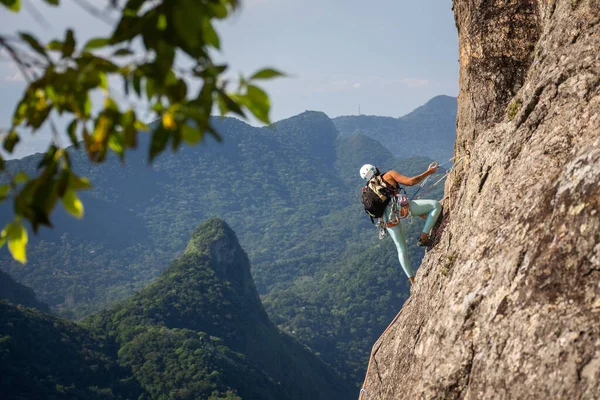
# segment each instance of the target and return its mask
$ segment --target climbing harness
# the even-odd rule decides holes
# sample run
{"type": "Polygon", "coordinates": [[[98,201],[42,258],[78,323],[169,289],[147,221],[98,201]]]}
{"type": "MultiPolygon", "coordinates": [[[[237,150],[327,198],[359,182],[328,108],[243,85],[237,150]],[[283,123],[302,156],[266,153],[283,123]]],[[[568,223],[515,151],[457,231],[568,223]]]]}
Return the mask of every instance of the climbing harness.
{"type": "Polygon", "coordinates": [[[388,233],[386,227],[386,223],[380,218],[379,218],[376,226],[378,231],[379,239],[381,240],[385,239],[388,235],[388,233]]]}
{"type": "Polygon", "coordinates": [[[410,212],[409,206],[409,202],[408,197],[404,194],[398,194],[391,199],[391,203],[390,212],[388,216],[388,220],[387,224],[393,226],[400,222],[401,219],[407,218],[411,218],[412,222],[412,216],[410,212]]]}
{"type": "MultiPolygon", "coordinates": [[[[390,198],[390,211],[386,222],[381,218],[378,219],[377,225],[377,229],[379,233],[379,239],[382,240],[388,236],[387,227],[392,227],[397,225],[401,219],[409,218],[409,224],[412,224],[412,215],[410,211],[408,198],[405,193],[399,193],[390,198]]],[[[402,187],[400,190],[405,191],[402,187]]]]}

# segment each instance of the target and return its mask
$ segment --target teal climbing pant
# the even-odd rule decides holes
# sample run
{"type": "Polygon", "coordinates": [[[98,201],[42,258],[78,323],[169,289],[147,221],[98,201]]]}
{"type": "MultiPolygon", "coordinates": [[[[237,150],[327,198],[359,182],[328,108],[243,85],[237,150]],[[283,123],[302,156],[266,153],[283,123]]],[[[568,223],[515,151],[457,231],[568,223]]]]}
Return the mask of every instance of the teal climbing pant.
{"type": "MultiPolygon", "coordinates": [[[[440,215],[442,207],[438,200],[414,200],[409,202],[409,207],[410,213],[414,216],[418,216],[428,214],[423,230],[423,232],[429,235],[432,228],[440,215]]],[[[411,266],[406,243],[401,223],[399,223],[395,226],[390,228],[386,228],[396,246],[400,263],[405,273],[409,278],[415,276],[411,266]]],[[[392,206],[391,202],[386,208],[383,218],[386,223],[392,206]]]]}

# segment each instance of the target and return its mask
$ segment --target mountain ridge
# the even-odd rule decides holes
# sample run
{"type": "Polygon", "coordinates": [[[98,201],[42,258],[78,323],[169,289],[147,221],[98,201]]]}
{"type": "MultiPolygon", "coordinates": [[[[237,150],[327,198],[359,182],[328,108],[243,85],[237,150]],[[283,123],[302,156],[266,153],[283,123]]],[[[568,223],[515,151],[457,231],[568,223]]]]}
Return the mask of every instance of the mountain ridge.
{"type": "MultiPolygon", "coordinates": [[[[223,341],[223,345],[247,359],[248,368],[256,368],[256,376],[266,373],[276,384],[267,384],[274,392],[273,400],[282,395],[290,399],[344,399],[350,397],[350,385],[344,383],[321,361],[293,339],[279,331],[270,321],[259,298],[251,278],[249,262],[246,255],[230,227],[222,220],[214,218],[203,223],[196,229],[184,254],[167,268],[156,281],[120,305],[97,316],[90,317],[86,323],[115,337],[122,349],[128,348],[134,359],[128,364],[141,382],[155,382],[145,388],[151,392],[159,376],[139,372],[137,359],[153,349],[140,348],[139,335],[151,328],[203,333],[223,341]]],[[[233,374],[225,378],[230,381],[242,381],[241,394],[244,399],[253,390],[249,382],[243,383],[243,377],[233,374]]],[[[176,390],[183,390],[193,384],[191,380],[176,390]]]]}
{"type": "Polygon", "coordinates": [[[27,307],[32,307],[42,312],[49,313],[50,309],[48,305],[38,300],[36,294],[32,289],[17,282],[7,273],[1,270],[0,271],[0,298],[8,301],[16,305],[21,305],[27,307]]]}
{"type": "Polygon", "coordinates": [[[359,133],[373,138],[382,144],[392,152],[394,156],[400,158],[412,156],[427,156],[437,161],[442,162],[452,157],[453,153],[452,149],[455,138],[455,131],[457,107],[457,98],[444,95],[440,95],[431,99],[423,105],[416,108],[408,114],[398,118],[366,115],[341,116],[333,119],[335,125],[342,136],[351,136],[359,133]]]}
{"type": "MultiPolygon", "coordinates": [[[[387,279],[397,281],[398,294],[384,284],[375,285],[376,290],[357,290],[347,300],[346,287],[324,276],[346,265],[355,265],[359,254],[377,244],[376,229],[362,209],[359,199],[363,183],[357,171],[365,161],[375,163],[383,170],[394,168],[409,176],[421,174],[432,160],[426,157],[398,160],[380,143],[366,136],[341,137],[323,113],[309,112],[274,128],[255,128],[237,119],[216,119],[215,125],[226,140],[218,145],[212,138],[207,146],[183,147],[177,155],[162,154],[149,171],[142,149],[123,167],[114,159],[104,166],[87,169],[87,158],[79,152],[73,152],[72,160],[97,186],[88,195],[108,204],[117,204],[135,220],[142,220],[145,229],[128,233],[118,225],[124,219],[108,211],[101,215],[106,223],[114,224],[114,237],[127,233],[128,241],[120,248],[90,240],[83,241],[76,235],[60,235],[54,240],[31,240],[28,265],[23,266],[2,258],[2,267],[30,286],[61,315],[79,319],[147,287],[175,260],[181,256],[198,226],[211,217],[220,217],[231,227],[251,262],[253,281],[260,294],[276,305],[268,308],[282,329],[295,337],[300,331],[303,345],[323,350],[322,338],[329,340],[329,326],[334,325],[333,335],[340,340],[339,346],[329,346],[320,358],[354,384],[363,373],[359,362],[368,351],[367,332],[383,329],[406,294],[405,279],[397,265],[397,255],[388,240],[384,264],[387,279]],[[303,302],[313,305],[323,299],[326,310],[307,313],[301,309],[303,302]],[[369,306],[381,309],[381,318],[361,315],[369,306]],[[297,289],[303,290],[303,299],[290,303],[287,295],[297,289]],[[349,334],[339,324],[354,323],[349,334]],[[352,367],[343,354],[352,351],[352,367]],[[362,313],[353,321],[344,316],[362,313]],[[312,152],[312,146],[321,146],[320,153],[312,152]]],[[[423,254],[415,242],[421,224],[406,225],[407,243],[413,264],[418,266],[423,254]]],[[[180,323],[172,328],[156,327],[147,339],[153,341],[176,329],[184,329],[175,333],[181,343],[196,335],[180,323]]],[[[363,288],[355,275],[345,272],[353,281],[352,286],[363,288]]],[[[427,197],[440,198],[439,185],[427,197]]],[[[378,275],[372,267],[365,274],[378,275]]],[[[408,187],[410,197],[417,187],[408,187]]],[[[25,166],[35,165],[32,158],[25,166]]],[[[111,232],[99,232],[110,238],[111,232]]]]}

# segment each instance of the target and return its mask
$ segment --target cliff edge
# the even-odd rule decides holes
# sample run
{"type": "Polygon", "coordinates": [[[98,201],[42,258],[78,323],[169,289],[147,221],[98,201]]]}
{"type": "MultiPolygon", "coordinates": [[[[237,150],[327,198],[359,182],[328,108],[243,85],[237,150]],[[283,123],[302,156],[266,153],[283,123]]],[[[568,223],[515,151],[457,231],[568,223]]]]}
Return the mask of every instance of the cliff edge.
{"type": "Polygon", "coordinates": [[[410,297],[391,326],[374,345],[361,399],[510,399],[555,398],[582,399],[598,398],[600,387],[600,0],[501,1],[453,0],[453,6],[459,38],[460,78],[455,154],[466,157],[447,179],[444,200],[445,225],[439,243],[425,255],[410,297]]]}

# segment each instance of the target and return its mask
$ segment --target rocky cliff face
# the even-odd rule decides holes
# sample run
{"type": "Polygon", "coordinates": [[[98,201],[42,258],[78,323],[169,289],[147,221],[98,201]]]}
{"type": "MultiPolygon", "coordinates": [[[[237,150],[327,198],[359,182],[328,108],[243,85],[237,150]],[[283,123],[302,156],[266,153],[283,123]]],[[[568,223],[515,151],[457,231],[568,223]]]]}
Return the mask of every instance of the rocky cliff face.
{"type": "Polygon", "coordinates": [[[416,277],[416,285],[400,313],[374,347],[361,399],[503,399],[558,398],[581,399],[599,398],[600,389],[600,0],[485,1],[481,0],[454,0],[461,69],[457,127],[456,154],[467,156],[447,180],[444,202],[445,225],[438,245],[426,255],[416,277]]]}

